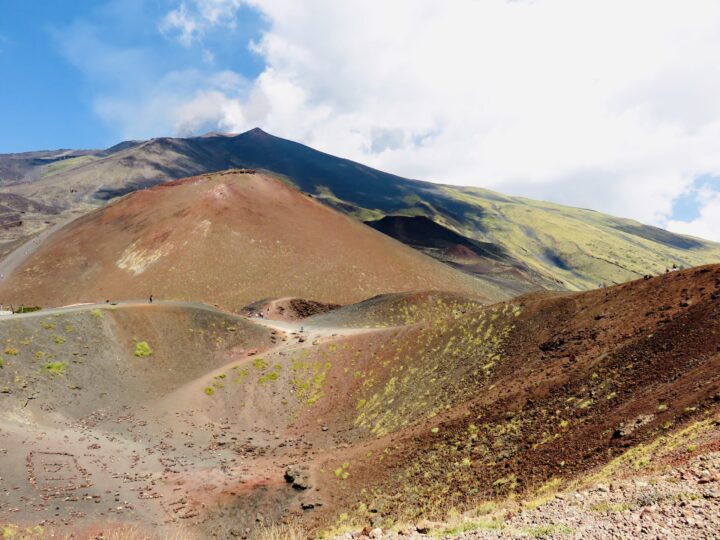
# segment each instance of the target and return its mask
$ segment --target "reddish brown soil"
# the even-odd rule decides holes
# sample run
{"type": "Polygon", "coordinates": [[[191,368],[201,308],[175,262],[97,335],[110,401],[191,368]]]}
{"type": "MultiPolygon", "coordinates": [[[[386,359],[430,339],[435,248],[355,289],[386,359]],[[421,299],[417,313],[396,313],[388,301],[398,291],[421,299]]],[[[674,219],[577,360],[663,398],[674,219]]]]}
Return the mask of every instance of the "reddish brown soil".
{"type": "Polygon", "coordinates": [[[417,290],[450,290],[493,300],[508,297],[498,287],[458,272],[354,220],[339,213],[263,174],[217,174],[176,181],[133,193],[70,224],[56,234],[0,285],[0,303],[55,306],[78,302],[150,297],[180,300],[195,300],[218,304],[234,311],[260,298],[291,297],[311,298],[326,303],[351,303],[382,292],[417,290]]]}

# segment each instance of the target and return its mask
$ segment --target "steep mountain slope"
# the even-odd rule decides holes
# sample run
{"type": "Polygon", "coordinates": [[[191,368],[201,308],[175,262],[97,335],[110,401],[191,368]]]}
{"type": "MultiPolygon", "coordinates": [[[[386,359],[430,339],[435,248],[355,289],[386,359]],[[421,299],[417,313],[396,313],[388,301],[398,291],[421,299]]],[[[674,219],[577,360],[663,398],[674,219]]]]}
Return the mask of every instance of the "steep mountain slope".
{"type": "MultiPolygon", "coordinates": [[[[18,155],[12,156],[13,172],[2,180],[3,189],[55,206],[70,208],[78,205],[97,204],[128,192],[168,180],[235,167],[250,167],[271,171],[335,208],[364,220],[377,220],[387,215],[424,216],[472,241],[482,242],[495,252],[501,252],[515,267],[529,270],[522,276],[545,288],[579,290],[631,280],[646,274],[657,274],[674,265],[685,267],[720,261],[720,245],[675,234],[635,222],[590,211],[502,195],[483,189],[449,186],[405,179],[317,151],[303,145],[267,134],[258,128],[236,136],[218,135],[185,139],[165,138],[122,143],[108,150],[39,165],[29,157],[18,167],[18,155]]],[[[482,256],[481,262],[494,262],[492,257],[482,256]]],[[[0,155],[0,163],[10,158],[0,155]]]]}
{"type": "Polygon", "coordinates": [[[371,227],[415,248],[438,253],[438,256],[449,256],[465,254],[469,257],[485,258],[500,261],[509,260],[502,248],[494,244],[475,241],[462,236],[451,230],[446,228],[423,216],[386,216],[379,220],[365,222],[371,227]]]}
{"type": "Polygon", "coordinates": [[[55,233],[10,276],[0,284],[0,303],[53,306],[76,302],[149,297],[207,301],[236,309],[262,298],[297,296],[326,302],[345,303],[356,301],[381,292],[440,289],[479,295],[485,301],[509,297],[500,288],[454,270],[327,207],[268,176],[231,172],[191,178],[136,192],[81,218],[55,233]]]}
{"type": "Polygon", "coordinates": [[[43,173],[48,174],[78,164],[78,159],[98,153],[90,150],[70,150],[62,149],[54,151],[42,151],[8,154],[0,154],[0,186],[21,182],[34,180],[43,173]]]}
{"type": "Polygon", "coordinates": [[[488,280],[492,280],[505,289],[520,294],[538,289],[546,281],[542,274],[530,268],[507,253],[504,248],[497,244],[475,240],[462,236],[424,216],[406,216],[390,215],[378,220],[365,222],[369,226],[453,267],[488,280]]]}
{"type": "Polygon", "coordinates": [[[62,219],[61,214],[61,209],[12,193],[0,192],[0,275],[7,273],[2,270],[5,256],[22,244],[23,240],[33,236],[62,219]]]}

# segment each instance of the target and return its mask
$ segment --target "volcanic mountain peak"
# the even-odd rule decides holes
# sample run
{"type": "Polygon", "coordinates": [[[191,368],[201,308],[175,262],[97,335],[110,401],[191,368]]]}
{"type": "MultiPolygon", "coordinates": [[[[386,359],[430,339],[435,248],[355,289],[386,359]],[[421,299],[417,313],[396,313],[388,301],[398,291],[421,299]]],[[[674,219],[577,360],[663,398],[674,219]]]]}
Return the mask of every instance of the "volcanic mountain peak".
{"type": "Polygon", "coordinates": [[[274,137],[259,127],[255,127],[243,133],[237,135],[237,137],[254,137],[270,139],[274,137]]]}
{"type": "MultiPolygon", "coordinates": [[[[233,168],[249,168],[270,171],[331,207],[364,221],[379,220],[387,216],[422,216],[463,237],[460,244],[479,255],[479,260],[466,257],[467,251],[449,247],[445,257],[433,255],[452,265],[460,264],[466,272],[483,275],[496,271],[501,261],[507,286],[516,293],[533,288],[581,290],[659,273],[673,264],[686,267],[717,261],[720,256],[719,244],[683,236],[596,212],[498,194],[487,190],[435,184],[407,179],[324,153],[256,128],[240,135],[153,139],[149,141],[128,141],[105,151],[46,153],[0,156],[0,180],[7,190],[53,207],[79,210],[170,180],[233,168]],[[478,254],[478,244],[492,251],[478,254]]],[[[27,231],[16,229],[16,236],[27,235],[27,231]]]]}

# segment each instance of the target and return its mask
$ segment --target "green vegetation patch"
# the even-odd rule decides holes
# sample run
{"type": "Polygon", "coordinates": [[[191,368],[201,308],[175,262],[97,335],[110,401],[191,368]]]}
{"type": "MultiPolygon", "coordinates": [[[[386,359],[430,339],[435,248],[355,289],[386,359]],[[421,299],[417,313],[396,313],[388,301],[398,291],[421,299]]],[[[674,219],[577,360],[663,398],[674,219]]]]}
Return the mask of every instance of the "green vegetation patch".
{"type": "Polygon", "coordinates": [[[323,390],[324,382],[332,365],[330,362],[316,361],[314,362],[310,361],[294,360],[292,365],[293,375],[292,383],[294,392],[299,401],[311,405],[318,401],[324,394],[323,390]]]}
{"type": "Polygon", "coordinates": [[[35,312],[41,310],[41,306],[21,306],[14,311],[14,313],[18,314],[35,312]]]}
{"type": "Polygon", "coordinates": [[[277,371],[272,371],[267,373],[260,377],[259,382],[259,383],[263,384],[276,381],[279,377],[279,372],[277,371]]]}
{"type": "Polygon", "coordinates": [[[46,538],[45,532],[43,526],[37,525],[32,527],[24,528],[14,524],[8,524],[6,525],[0,525],[0,538],[5,539],[12,539],[25,540],[46,538]]]}
{"type": "Polygon", "coordinates": [[[267,368],[268,364],[266,360],[262,358],[258,358],[254,359],[252,364],[255,369],[259,370],[263,370],[267,368]]]}
{"type": "Polygon", "coordinates": [[[204,389],[204,393],[209,396],[211,396],[215,394],[215,389],[212,387],[205,387],[204,389]]]}
{"type": "Polygon", "coordinates": [[[348,478],[350,474],[348,470],[349,466],[349,463],[343,463],[342,465],[334,470],[334,475],[338,478],[344,480],[348,478]]]}
{"type": "Polygon", "coordinates": [[[41,171],[41,177],[49,176],[60,173],[64,171],[69,170],[92,161],[97,158],[90,155],[80,156],[60,160],[44,166],[41,171]]]}
{"type": "Polygon", "coordinates": [[[134,354],[136,357],[145,358],[151,356],[153,352],[149,345],[146,341],[136,343],[134,354]]]}
{"type": "Polygon", "coordinates": [[[235,377],[233,380],[234,383],[239,383],[243,381],[249,374],[248,368],[241,366],[235,366],[231,369],[235,372],[235,377]]]}
{"type": "Polygon", "coordinates": [[[523,529],[523,532],[534,538],[551,538],[560,535],[573,534],[573,529],[565,525],[547,524],[523,529]]]}
{"type": "Polygon", "coordinates": [[[589,399],[585,399],[578,401],[577,406],[578,408],[582,409],[586,409],[590,407],[593,403],[593,400],[588,398],[589,399]]]}
{"type": "MultiPolygon", "coordinates": [[[[392,344],[390,350],[364,352],[374,364],[378,355],[388,362],[379,364],[389,370],[390,378],[368,378],[363,382],[362,391],[358,398],[364,400],[362,407],[358,407],[354,425],[368,430],[378,437],[407,427],[421,418],[431,418],[471,394],[473,388],[490,381],[503,362],[504,345],[515,324],[516,314],[520,312],[520,307],[509,304],[484,308],[439,297],[427,304],[426,314],[420,317],[411,342],[392,344]]],[[[401,320],[412,321],[418,312],[415,305],[403,305],[401,320]]]]}
{"type": "Polygon", "coordinates": [[[591,506],[591,510],[601,513],[617,513],[625,511],[631,508],[629,504],[623,502],[619,502],[615,503],[603,501],[596,503],[591,506]]]}
{"type": "Polygon", "coordinates": [[[65,374],[67,369],[67,364],[61,361],[47,362],[43,367],[44,372],[45,372],[51,376],[54,377],[65,374]]]}
{"type": "Polygon", "coordinates": [[[502,530],[505,525],[501,518],[489,518],[487,519],[479,519],[467,520],[447,527],[437,532],[434,536],[446,537],[447,536],[457,536],[464,533],[479,530],[502,530]]]}

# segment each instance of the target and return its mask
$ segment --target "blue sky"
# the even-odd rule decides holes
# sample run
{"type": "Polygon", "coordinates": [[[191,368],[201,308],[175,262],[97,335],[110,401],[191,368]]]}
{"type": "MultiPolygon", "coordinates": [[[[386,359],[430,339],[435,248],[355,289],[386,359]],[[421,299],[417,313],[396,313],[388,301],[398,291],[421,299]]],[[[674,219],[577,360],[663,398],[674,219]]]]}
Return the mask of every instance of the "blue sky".
{"type": "MultiPolygon", "coordinates": [[[[230,32],[222,30],[205,34],[203,47],[186,47],[160,30],[161,19],[178,3],[161,0],[124,0],[120,2],[101,2],[88,0],[58,1],[42,1],[0,0],[0,72],[6,82],[0,86],[0,153],[59,148],[94,148],[111,146],[124,136],[123,130],[98,114],[96,98],[112,87],[125,87],[125,95],[140,94],[155,86],[163,75],[174,70],[208,71],[207,51],[212,51],[212,71],[227,69],[250,78],[257,76],[264,67],[262,58],[248,49],[248,43],[259,38],[264,23],[256,10],[245,8],[236,13],[236,27],[230,32]]],[[[173,135],[160,132],[136,135],[173,135]]]]}
{"type": "Polygon", "coordinates": [[[269,132],[406,177],[480,187],[592,209],[720,241],[720,31],[720,1],[701,0],[679,3],[675,0],[456,0],[448,3],[429,0],[0,0],[0,153],[39,149],[108,147],[122,140],[199,134],[213,130],[240,132],[259,126],[269,132]]]}
{"type": "MultiPolygon", "coordinates": [[[[0,87],[0,116],[3,120],[0,132],[0,153],[33,149],[91,145],[108,138],[107,130],[97,122],[87,105],[88,93],[83,87],[82,75],[60,54],[53,31],[70,25],[74,14],[59,2],[23,2],[4,0],[0,3],[2,14],[0,18],[0,71],[5,82],[0,87]]],[[[92,2],[79,1],[75,5],[77,11],[88,9],[92,2]]]]}

